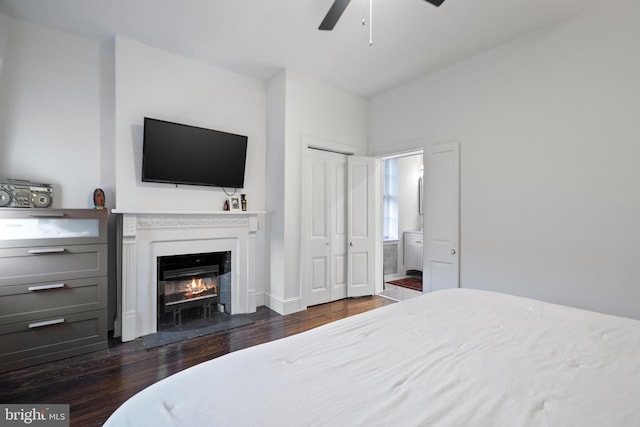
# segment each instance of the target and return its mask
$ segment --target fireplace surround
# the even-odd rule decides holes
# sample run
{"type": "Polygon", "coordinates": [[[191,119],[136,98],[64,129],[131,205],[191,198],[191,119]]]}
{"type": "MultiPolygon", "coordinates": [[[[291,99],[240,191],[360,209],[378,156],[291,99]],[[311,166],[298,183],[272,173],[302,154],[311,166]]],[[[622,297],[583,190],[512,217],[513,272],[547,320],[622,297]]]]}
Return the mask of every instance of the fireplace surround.
{"type": "Polygon", "coordinates": [[[169,256],[218,252],[229,252],[231,261],[230,274],[230,302],[225,311],[231,314],[251,313],[256,311],[255,279],[255,240],[261,212],[229,212],[219,213],[183,212],[127,212],[115,210],[121,217],[119,224],[121,271],[121,283],[118,294],[118,304],[115,327],[115,335],[120,334],[122,341],[129,341],[145,335],[157,332],[157,306],[158,258],[169,256]]]}

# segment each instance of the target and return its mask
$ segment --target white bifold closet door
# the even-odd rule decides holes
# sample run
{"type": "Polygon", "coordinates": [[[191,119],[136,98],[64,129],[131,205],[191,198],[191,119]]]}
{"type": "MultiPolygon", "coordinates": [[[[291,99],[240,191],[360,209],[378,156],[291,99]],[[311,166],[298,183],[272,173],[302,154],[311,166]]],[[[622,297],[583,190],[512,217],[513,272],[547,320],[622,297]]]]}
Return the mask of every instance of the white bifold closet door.
{"type": "Polygon", "coordinates": [[[303,237],[303,286],[305,305],[309,306],[351,297],[374,294],[374,219],[373,212],[375,159],[352,156],[312,149],[308,149],[306,167],[306,187],[303,191],[303,222],[304,226],[303,237]]]}

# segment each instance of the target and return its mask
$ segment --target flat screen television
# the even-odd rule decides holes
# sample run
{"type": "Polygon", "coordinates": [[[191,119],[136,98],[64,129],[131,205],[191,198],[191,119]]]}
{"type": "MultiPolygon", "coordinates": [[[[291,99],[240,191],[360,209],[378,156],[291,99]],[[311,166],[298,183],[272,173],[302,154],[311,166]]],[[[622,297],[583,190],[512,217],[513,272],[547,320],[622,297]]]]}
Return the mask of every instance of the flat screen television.
{"type": "Polygon", "coordinates": [[[144,127],[142,166],[142,181],[150,182],[210,186],[233,188],[243,188],[244,184],[247,143],[248,138],[246,136],[145,117],[144,127]]]}

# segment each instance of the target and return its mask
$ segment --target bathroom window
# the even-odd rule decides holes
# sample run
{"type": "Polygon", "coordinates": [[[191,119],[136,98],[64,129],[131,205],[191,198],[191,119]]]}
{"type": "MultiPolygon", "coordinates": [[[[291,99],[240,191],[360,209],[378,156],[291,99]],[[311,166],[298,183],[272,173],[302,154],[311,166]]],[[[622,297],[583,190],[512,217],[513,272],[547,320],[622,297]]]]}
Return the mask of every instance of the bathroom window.
{"type": "Polygon", "coordinates": [[[384,160],[384,176],[383,213],[383,240],[398,240],[398,158],[384,160]]]}

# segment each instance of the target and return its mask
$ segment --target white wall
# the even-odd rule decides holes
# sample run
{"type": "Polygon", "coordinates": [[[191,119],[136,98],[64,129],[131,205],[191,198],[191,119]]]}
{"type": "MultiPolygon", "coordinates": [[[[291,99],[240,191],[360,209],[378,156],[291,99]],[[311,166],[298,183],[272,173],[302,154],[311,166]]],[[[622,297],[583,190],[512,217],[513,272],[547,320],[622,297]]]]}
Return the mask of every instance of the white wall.
{"type": "Polygon", "coordinates": [[[120,210],[168,210],[221,211],[226,196],[222,189],[216,187],[178,186],[168,184],[146,183],[141,182],[141,165],[143,122],[144,116],[240,134],[248,136],[245,188],[237,193],[247,193],[248,210],[265,210],[265,166],[266,86],[263,82],[163,51],[123,38],[117,38],[115,47],[116,79],[115,123],[116,135],[116,207],[120,210]]]}
{"type": "Polygon", "coordinates": [[[279,122],[268,124],[274,129],[284,130],[284,134],[271,134],[269,144],[270,150],[276,150],[282,158],[274,158],[270,154],[270,162],[275,176],[269,177],[270,183],[269,194],[278,194],[283,196],[282,205],[270,210],[274,225],[271,236],[271,269],[273,273],[267,305],[281,313],[290,313],[301,309],[301,261],[301,210],[303,194],[301,184],[304,171],[301,165],[306,142],[311,140],[327,148],[347,148],[355,154],[365,155],[367,145],[368,121],[367,101],[360,97],[291,71],[287,70],[271,82],[269,96],[280,98],[279,106],[285,110],[279,114],[272,114],[271,118],[279,122]],[[281,98],[284,91],[284,102],[281,98]]]}
{"type": "MultiPolygon", "coordinates": [[[[103,138],[102,126],[109,113],[104,111],[104,90],[109,84],[101,69],[103,49],[98,43],[0,15],[0,178],[14,178],[54,184],[54,208],[93,208],[92,197],[95,188],[104,187],[108,194],[112,176],[102,168],[101,153],[103,144],[109,144],[103,138]]],[[[112,206],[113,200],[107,197],[107,203],[112,206]]]]}
{"type": "Polygon", "coordinates": [[[640,6],[636,0],[613,0],[565,23],[515,41],[380,96],[371,101],[371,151],[393,153],[394,145],[413,140],[460,140],[461,146],[461,286],[501,291],[607,312],[640,318],[640,225],[640,167],[640,122],[637,115],[640,102],[640,6]]]}

